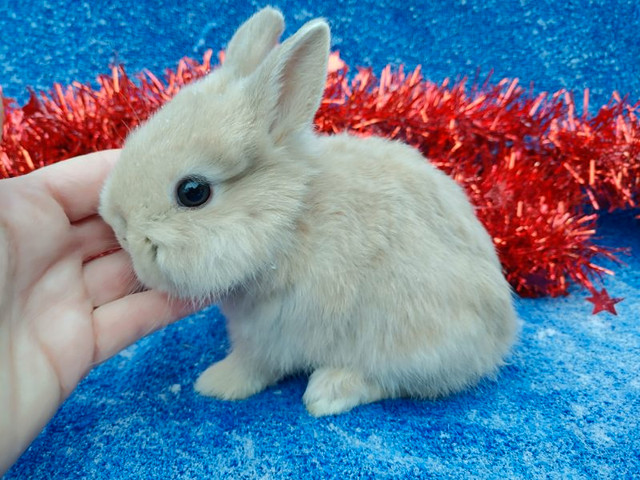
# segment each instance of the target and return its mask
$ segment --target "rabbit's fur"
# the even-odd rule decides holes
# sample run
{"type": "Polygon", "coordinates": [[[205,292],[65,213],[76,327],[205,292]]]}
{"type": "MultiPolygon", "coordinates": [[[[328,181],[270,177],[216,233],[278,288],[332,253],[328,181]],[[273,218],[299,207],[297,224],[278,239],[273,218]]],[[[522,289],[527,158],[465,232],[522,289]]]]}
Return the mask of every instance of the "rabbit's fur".
{"type": "Polygon", "coordinates": [[[226,317],[232,348],[227,358],[209,367],[196,382],[198,392],[224,399],[241,399],[256,393],[286,375],[303,370],[312,374],[303,401],[313,415],[337,414],[363,403],[399,396],[432,398],[461,390],[486,375],[494,374],[515,340],[517,328],[510,287],[504,279],[494,246],[461,188],[408,145],[379,138],[357,138],[347,135],[317,136],[311,126],[324,89],[329,48],[329,27],[324,20],[312,20],[282,44],[277,44],[284,25],[281,13],[268,7],[251,17],[231,39],[224,64],[205,78],[185,88],[144,125],[131,134],[102,194],[100,212],[131,256],[137,275],[145,285],[182,297],[219,302],[226,317]],[[200,208],[185,208],[176,204],[176,185],[184,177],[196,174],[207,179],[214,191],[211,199],[200,208]]]}

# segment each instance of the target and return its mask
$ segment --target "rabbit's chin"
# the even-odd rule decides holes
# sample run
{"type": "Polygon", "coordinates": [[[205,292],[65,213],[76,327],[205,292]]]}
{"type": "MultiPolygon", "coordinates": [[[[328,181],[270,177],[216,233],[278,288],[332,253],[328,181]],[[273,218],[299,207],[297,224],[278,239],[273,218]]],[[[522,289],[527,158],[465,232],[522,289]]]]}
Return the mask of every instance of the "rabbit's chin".
{"type": "Polygon", "coordinates": [[[138,280],[145,288],[159,291],[165,293],[172,298],[183,299],[194,299],[209,296],[203,292],[196,292],[188,285],[173,281],[171,276],[164,272],[156,265],[145,262],[137,262],[133,256],[133,268],[138,280]]]}
{"type": "Polygon", "coordinates": [[[142,284],[148,288],[160,291],[166,294],[171,298],[189,301],[198,308],[202,308],[215,303],[219,303],[224,299],[235,293],[238,289],[237,287],[221,288],[216,288],[206,285],[194,278],[192,282],[178,281],[173,280],[170,275],[160,273],[149,278],[144,278],[144,274],[138,274],[138,277],[142,284]]]}

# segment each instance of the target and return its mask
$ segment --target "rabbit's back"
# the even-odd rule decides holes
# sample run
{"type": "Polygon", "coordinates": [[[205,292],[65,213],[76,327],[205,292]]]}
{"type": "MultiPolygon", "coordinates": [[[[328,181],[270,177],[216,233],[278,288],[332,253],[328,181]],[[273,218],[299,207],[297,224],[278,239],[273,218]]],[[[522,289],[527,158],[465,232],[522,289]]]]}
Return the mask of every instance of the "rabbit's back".
{"type": "Polygon", "coordinates": [[[305,256],[317,259],[317,264],[330,265],[338,271],[350,270],[363,275],[369,272],[384,276],[386,271],[395,271],[400,277],[420,277],[420,272],[430,272],[430,277],[452,276],[473,284],[474,280],[468,277],[470,271],[490,269],[498,272],[501,284],[505,284],[492,240],[476,216],[474,210],[462,188],[452,179],[432,165],[414,149],[399,142],[391,142],[377,137],[355,138],[348,135],[339,135],[320,139],[326,144],[325,154],[318,158],[316,167],[320,172],[313,181],[308,200],[308,214],[302,217],[299,226],[307,251],[305,256]]]}

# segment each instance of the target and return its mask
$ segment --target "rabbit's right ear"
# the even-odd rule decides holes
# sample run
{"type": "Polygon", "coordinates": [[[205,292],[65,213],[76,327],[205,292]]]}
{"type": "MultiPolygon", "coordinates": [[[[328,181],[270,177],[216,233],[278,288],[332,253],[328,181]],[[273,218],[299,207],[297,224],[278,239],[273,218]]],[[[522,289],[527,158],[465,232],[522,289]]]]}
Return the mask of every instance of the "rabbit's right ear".
{"type": "Polygon", "coordinates": [[[306,23],[294,34],[273,50],[247,82],[252,95],[248,97],[255,103],[257,121],[265,125],[269,134],[278,142],[287,137],[290,133],[311,127],[315,114],[319,107],[325,87],[330,44],[330,26],[321,18],[306,23]]]}
{"type": "Polygon", "coordinates": [[[232,68],[237,77],[246,77],[255,70],[276,45],[284,29],[284,19],[281,12],[271,7],[266,7],[256,13],[241,25],[229,42],[225,53],[224,68],[232,68]]]}

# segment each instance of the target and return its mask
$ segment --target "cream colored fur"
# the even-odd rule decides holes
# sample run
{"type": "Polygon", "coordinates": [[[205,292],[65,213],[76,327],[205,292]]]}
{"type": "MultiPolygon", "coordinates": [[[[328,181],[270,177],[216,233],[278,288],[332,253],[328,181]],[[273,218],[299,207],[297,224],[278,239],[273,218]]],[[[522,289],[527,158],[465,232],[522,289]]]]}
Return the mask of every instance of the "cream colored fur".
{"type": "Polygon", "coordinates": [[[283,29],[282,15],[269,7],[257,13],[240,28],[228,46],[226,63],[206,78],[186,88],[128,138],[120,160],[104,187],[100,211],[132,258],[137,275],[144,284],[184,297],[221,303],[233,348],[226,358],[207,369],[196,382],[198,392],[224,399],[241,399],[256,393],[287,375],[302,371],[312,373],[303,400],[312,415],[337,414],[363,403],[399,396],[434,398],[460,390],[497,371],[516,338],[517,326],[510,288],[503,276],[491,239],[478,220],[462,189],[409,146],[379,138],[358,139],[347,135],[317,136],[311,125],[323,92],[329,48],[329,27],[323,20],[312,20],[282,44],[275,45],[283,29]],[[176,205],[175,190],[179,180],[194,173],[205,177],[213,184],[214,196],[201,208],[189,209],[176,205]]]}

